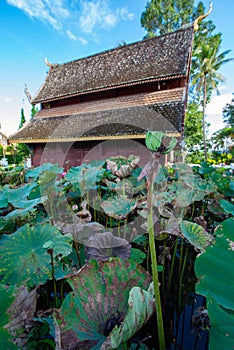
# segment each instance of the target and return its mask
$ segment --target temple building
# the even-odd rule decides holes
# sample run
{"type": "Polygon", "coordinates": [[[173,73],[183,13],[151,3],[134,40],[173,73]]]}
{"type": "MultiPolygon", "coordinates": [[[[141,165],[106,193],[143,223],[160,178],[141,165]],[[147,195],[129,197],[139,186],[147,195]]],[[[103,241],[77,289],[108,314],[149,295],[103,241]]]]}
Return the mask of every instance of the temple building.
{"type": "Polygon", "coordinates": [[[37,114],[19,130],[8,138],[11,143],[27,143],[32,151],[32,165],[36,166],[46,162],[57,163],[61,165],[76,166],[86,161],[120,155],[127,156],[131,154],[139,155],[143,161],[148,157],[144,139],[147,131],[158,130],[177,137],[180,142],[183,136],[183,128],[188,89],[189,72],[191,59],[193,35],[194,29],[193,25],[188,25],[174,32],[151,38],[62,64],[49,64],[50,68],[44,82],[30,102],[35,105],[40,104],[40,108],[37,114]]]}

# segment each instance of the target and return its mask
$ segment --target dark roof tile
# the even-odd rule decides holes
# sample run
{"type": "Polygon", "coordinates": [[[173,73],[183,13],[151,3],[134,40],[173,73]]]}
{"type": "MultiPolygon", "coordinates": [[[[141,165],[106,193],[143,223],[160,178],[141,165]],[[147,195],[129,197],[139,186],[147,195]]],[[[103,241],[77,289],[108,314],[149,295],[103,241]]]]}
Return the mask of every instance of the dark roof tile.
{"type": "Polygon", "coordinates": [[[188,67],[188,58],[190,54],[193,35],[193,26],[189,26],[171,33],[148,39],[100,53],[95,55],[66,63],[52,66],[43,84],[33,99],[33,103],[45,102],[91,92],[110,89],[128,85],[138,84],[142,82],[153,81],[181,76],[186,76],[188,67]]]}
{"type": "Polygon", "coordinates": [[[147,130],[158,130],[166,132],[176,132],[181,131],[182,127],[181,123],[184,110],[184,100],[183,93],[184,89],[180,89],[169,90],[153,93],[148,93],[113,99],[101,103],[98,109],[98,101],[89,102],[89,109],[82,109],[82,104],[73,106],[72,105],[50,109],[41,110],[29,123],[9,138],[11,142],[17,141],[18,142],[43,142],[57,140],[63,141],[68,140],[74,141],[80,139],[104,139],[110,136],[121,137],[130,135],[144,135],[147,130]]]}

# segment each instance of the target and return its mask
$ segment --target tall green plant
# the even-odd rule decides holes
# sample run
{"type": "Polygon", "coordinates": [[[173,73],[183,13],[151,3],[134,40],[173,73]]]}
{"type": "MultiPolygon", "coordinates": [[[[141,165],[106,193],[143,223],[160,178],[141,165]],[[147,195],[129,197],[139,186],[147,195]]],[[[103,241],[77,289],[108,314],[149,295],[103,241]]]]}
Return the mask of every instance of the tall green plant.
{"type": "Polygon", "coordinates": [[[152,203],[154,187],[154,181],[159,173],[160,167],[159,159],[161,154],[165,154],[170,152],[175,146],[177,142],[176,138],[171,138],[160,132],[156,131],[154,132],[147,132],[146,137],[146,144],[147,148],[151,151],[151,156],[149,162],[145,167],[142,172],[139,176],[139,179],[146,175],[147,177],[147,222],[149,239],[149,243],[151,258],[151,263],[153,280],[155,299],[157,320],[157,324],[159,339],[159,350],[165,350],[165,342],[163,322],[162,313],[160,292],[159,285],[158,270],[155,243],[154,233],[153,210],[153,203],[152,203]]]}

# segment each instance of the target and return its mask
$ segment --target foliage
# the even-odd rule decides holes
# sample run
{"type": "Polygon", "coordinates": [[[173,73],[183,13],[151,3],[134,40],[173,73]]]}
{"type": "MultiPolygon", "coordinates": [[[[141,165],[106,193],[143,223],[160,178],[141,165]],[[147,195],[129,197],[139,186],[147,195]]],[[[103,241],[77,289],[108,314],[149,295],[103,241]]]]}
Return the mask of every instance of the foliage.
{"type": "Polygon", "coordinates": [[[202,111],[200,111],[199,106],[198,104],[194,102],[190,102],[187,107],[185,122],[185,130],[184,134],[185,138],[185,143],[187,148],[190,152],[192,151],[196,151],[195,147],[201,148],[198,146],[200,146],[202,139],[202,111]]]}
{"type": "Polygon", "coordinates": [[[162,0],[158,1],[152,0],[147,3],[145,10],[141,16],[141,26],[147,30],[147,36],[151,37],[155,35],[159,35],[174,31],[179,28],[183,25],[191,22],[193,12],[194,0],[189,0],[183,1],[179,0],[173,1],[166,1],[162,0]]]}
{"type": "Polygon", "coordinates": [[[7,184],[10,185],[16,185],[14,186],[20,185],[24,183],[24,168],[21,166],[13,167],[7,166],[9,167],[1,168],[0,169],[0,186],[3,186],[7,184]]]}
{"type": "Polygon", "coordinates": [[[210,340],[210,349],[220,349],[221,347],[225,347],[225,349],[231,349],[233,345],[234,339],[233,325],[234,319],[234,304],[233,300],[234,286],[233,282],[234,278],[234,273],[232,268],[234,256],[234,222],[233,218],[229,218],[221,223],[217,228],[215,232],[216,239],[213,245],[207,248],[205,252],[198,256],[196,260],[195,267],[196,274],[198,278],[198,282],[196,287],[197,292],[207,297],[207,306],[211,321],[210,340]]]}
{"type": "Polygon", "coordinates": [[[14,299],[13,292],[14,292],[14,288],[8,286],[0,285],[0,293],[2,302],[0,304],[0,335],[1,347],[5,349],[13,350],[19,348],[11,342],[13,338],[8,332],[5,328],[6,325],[9,321],[9,317],[8,310],[10,306],[14,299]]]}
{"type": "Polygon", "coordinates": [[[183,236],[195,247],[201,251],[205,251],[208,245],[212,242],[213,238],[213,236],[207,233],[202,226],[198,225],[198,224],[183,220],[180,224],[180,227],[182,231],[183,236]]]}
{"type": "Polygon", "coordinates": [[[38,110],[38,108],[34,105],[32,105],[31,110],[31,118],[32,118],[37,114],[38,110]]]}
{"type": "Polygon", "coordinates": [[[38,225],[32,227],[28,224],[19,229],[11,235],[6,235],[1,238],[0,243],[1,266],[0,271],[3,277],[1,282],[5,283],[20,285],[25,282],[30,288],[41,283],[45,283],[49,279],[53,279],[53,274],[51,268],[51,258],[53,258],[55,262],[55,275],[60,277],[67,273],[67,270],[64,270],[62,262],[61,263],[62,257],[70,254],[72,250],[70,242],[71,242],[71,235],[62,235],[55,227],[48,224],[38,225]],[[50,243],[51,255],[43,246],[49,242],[50,243]]]}
{"type": "Polygon", "coordinates": [[[19,126],[19,129],[21,129],[25,123],[26,121],[26,119],[24,114],[24,110],[25,109],[21,108],[21,118],[19,126]]]}
{"type": "Polygon", "coordinates": [[[139,331],[144,324],[152,315],[154,311],[154,299],[153,284],[151,283],[147,291],[144,290],[138,286],[134,287],[130,290],[128,302],[129,308],[126,315],[121,324],[120,327],[114,326],[116,327],[112,330],[107,339],[101,346],[101,350],[114,349],[123,344],[129,339],[138,331],[139,331]]]}
{"type": "MultiPolygon", "coordinates": [[[[191,269],[196,254],[207,251],[213,243],[213,232],[220,222],[233,213],[232,197],[234,193],[233,178],[229,171],[222,169],[217,169],[205,163],[194,169],[185,164],[176,164],[171,167],[162,167],[159,162],[160,156],[158,151],[167,152],[171,147],[170,140],[158,134],[151,133],[147,142],[156,150],[143,170],[137,166],[137,157],[117,157],[71,168],[64,177],[62,168],[54,164],[45,164],[37,168],[24,170],[21,180],[27,181],[21,185],[13,184],[3,185],[0,190],[0,246],[2,283],[11,285],[31,288],[35,287],[38,296],[37,307],[36,318],[42,320],[32,324],[26,334],[30,333],[26,346],[33,348],[46,346],[54,348],[57,343],[61,332],[63,341],[79,341],[79,346],[83,346],[85,341],[78,339],[77,323],[80,332],[91,334],[96,340],[87,340],[89,348],[96,346],[99,341],[103,342],[115,337],[124,341],[121,334],[125,327],[128,334],[127,347],[134,348],[134,335],[127,326],[128,318],[124,322],[123,314],[118,307],[113,304],[122,293],[123,289],[122,283],[140,272],[150,280],[153,264],[150,265],[149,252],[149,237],[147,232],[151,231],[151,246],[156,243],[158,264],[156,271],[161,284],[156,300],[163,299],[163,315],[170,295],[171,301],[179,311],[186,305],[183,296],[185,285],[194,283],[187,270],[191,269]],[[107,291],[109,308],[103,324],[100,312],[86,315],[87,308],[100,308],[97,296],[101,298],[103,290],[107,291]],[[49,311],[52,306],[56,311],[60,305],[63,311],[62,322],[54,320],[53,312],[49,311]],[[82,326],[85,313],[85,322],[92,328],[91,333],[82,326]],[[77,321],[77,310],[83,311],[82,318],[77,321]],[[115,256],[126,259],[120,263],[115,263],[115,256]],[[152,214],[149,221],[149,199],[152,204],[152,214]],[[71,301],[75,303],[72,311],[68,314],[69,306],[71,301]],[[147,271],[135,266],[140,263],[147,271]],[[65,331],[65,324],[72,327],[65,331]],[[110,266],[104,272],[104,266],[110,266]],[[77,301],[83,299],[83,304],[77,301]],[[152,194],[148,194],[151,187],[152,194]],[[85,217],[85,212],[90,214],[85,217]],[[77,269],[82,268],[77,274],[77,269]]],[[[147,287],[136,279],[133,286],[139,286],[136,296],[145,295],[147,287]]],[[[129,293],[133,285],[130,283],[128,291],[124,295],[124,317],[127,315],[129,293]]],[[[134,305],[133,320],[135,330],[147,320],[142,316],[137,322],[134,305]]],[[[157,346],[151,344],[150,348],[157,346]]]]}
{"type": "MultiPolygon", "coordinates": [[[[75,276],[67,279],[72,288],[72,293],[69,293],[63,302],[61,310],[62,325],[61,329],[62,335],[62,344],[64,349],[68,348],[71,341],[78,346],[80,342],[84,340],[95,341],[94,346],[89,349],[99,349],[101,345],[112,330],[116,324],[120,324],[120,319],[124,319],[127,312],[129,292],[133,286],[138,286],[146,289],[150,281],[150,277],[144,270],[137,267],[135,263],[126,262],[113,258],[106,262],[102,262],[92,261],[88,264],[75,276]],[[98,284],[98,292],[96,287],[98,284]]],[[[147,318],[147,314],[142,314],[140,318],[143,323],[147,318]]],[[[150,315],[154,309],[147,307],[148,312],[150,315]]]]}
{"type": "Polygon", "coordinates": [[[221,44],[221,36],[214,36],[213,39],[217,37],[216,41],[213,40],[213,44],[211,47],[210,42],[206,43],[201,43],[196,49],[194,55],[198,61],[199,67],[194,73],[192,79],[192,84],[196,85],[198,91],[202,90],[203,117],[203,131],[204,151],[204,155],[206,161],[207,159],[206,131],[205,115],[205,111],[206,105],[209,100],[209,92],[215,91],[219,93],[218,87],[219,83],[225,82],[225,78],[218,72],[222,65],[232,60],[225,57],[231,50],[224,51],[226,52],[219,53],[221,44]]]}
{"type": "Polygon", "coordinates": [[[227,103],[223,110],[223,120],[226,125],[226,126],[234,128],[234,98],[232,98],[231,103],[227,103]]]}

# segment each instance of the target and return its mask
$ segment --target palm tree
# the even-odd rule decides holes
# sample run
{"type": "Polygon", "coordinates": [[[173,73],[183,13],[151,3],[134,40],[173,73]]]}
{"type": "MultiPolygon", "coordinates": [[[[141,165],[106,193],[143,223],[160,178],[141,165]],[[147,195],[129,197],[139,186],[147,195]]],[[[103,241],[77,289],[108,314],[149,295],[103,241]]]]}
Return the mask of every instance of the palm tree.
{"type": "Polygon", "coordinates": [[[199,67],[193,77],[192,84],[196,85],[197,90],[202,90],[203,121],[203,132],[204,150],[204,154],[205,162],[207,159],[206,130],[205,113],[206,109],[206,105],[210,98],[213,91],[216,91],[219,95],[218,85],[226,81],[225,77],[221,75],[218,71],[222,65],[234,59],[230,58],[225,59],[226,55],[232,50],[223,51],[220,55],[219,52],[221,41],[221,37],[217,35],[215,41],[213,37],[211,42],[207,44],[201,43],[196,51],[194,55],[197,60],[197,66],[199,67]]]}

